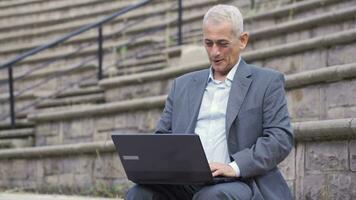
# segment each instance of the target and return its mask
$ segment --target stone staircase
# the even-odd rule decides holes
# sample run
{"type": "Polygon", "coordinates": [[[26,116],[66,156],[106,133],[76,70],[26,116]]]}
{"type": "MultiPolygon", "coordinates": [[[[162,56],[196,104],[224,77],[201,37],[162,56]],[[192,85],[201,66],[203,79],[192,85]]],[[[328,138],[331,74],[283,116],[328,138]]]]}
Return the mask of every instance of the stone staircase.
{"type": "MultiPolygon", "coordinates": [[[[164,39],[167,29],[155,33],[154,38],[147,37],[148,42],[143,39],[133,46],[139,45],[141,50],[150,45],[153,40],[156,47],[137,56],[124,59],[115,65],[115,70],[106,72],[104,80],[88,79],[71,88],[37,104],[28,112],[17,117],[22,117],[24,127],[9,131],[7,122],[0,123],[0,148],[11,148],[0,151],[0,164],[0,188],[18,187],[38,191],[64,191],[71,193],[102,185],[109,187],[116,185],[129,185],[110,139],[112,133],[152,132],[163,108],[167,92],[173,79],[185,73],[206,68],[210,62],[197,50],[192,56],[198,61],[190,62],[190,58],[186,58],[188,45],[201,43],[201,21],[204,11],[216,1],[203,0],[185,3],[184,26],[184,46],[174,46],[164,39]]],[[[356,73],[356,61],[353,55],[355,51],[356,33],[355,21],[356,1],[326,0],[306,0],[293,3],[286,1],[262,1],[251,10],[245,0],[229,2],[240,6],[246,13],[245,29],[250,32],[250,42],[248,48],[242,55],[248,62],[278,70],[286,74],[286,87],[288,104],[296,139],[295,147],[289,156],[280,166],[287,181],[296,199],[356,199],[356,150],[355,146],[356,124],[355,81],[356,73]],[[278,5],[277,9],[268,9],[278,5]]],[[[126,40],[124,35],[139,35],[154,27],[175,24],[174,16],[130,27],[124,34],[108,40],[106,48],[110,52],[110,42],[119,43],[126,40]]],[[[64,54],[76,40],[72,40],[54,51],[25,61],[15,68],[25,68],[35,63],[64,54]]],[[[4,58],[16,52],[24,50],[41,39],[35,34],[16,51],[16,45],[4,47],[4,58]]],[[[65,28],[83,22],[85,18],[80,18],[61,22],[64,32],[70,30],[65,28]]],[[[75,2],[79,10],[85,10],[85,6],[96,5],[94,0],[75,2]]],[[[153,7],[148,7],[132,14],[132,18],[152,12],[153,7]]],[[[165,0],[156,4],[156,12],[164,12],[168,5],[165,0]]],[[[40,9],[56,10],[54,3],[43,7],[36,6],[33,13],[39,13],[40,9]]],[[[114,1],[106,1],[102,9],[109,9],[110,5],[114,5],[114,1]]],[[[93,41],[96,33],[89,33],[82,36],[93,41]]],[[[36,97],[26,94],[23,101],[33,101],[36,97]]],[[[120,18],[111,25],[119,26],[126,21],[120,18]]],[[[0,0],[0,9],[8,9],[11,4],[3,4],[0,0]]],[[[135,48],[124,48],[125,53],[135,52],[135,48]]],[[[86,53],[82,53],[69,62],[85,57],[86,53]]],[[[44,32],[53,28],[42,23],[44,32]]],[[[20,2],[11,7],[21,9],[20,2]]],[[[53,33],[47,32],[46,37],[55,37],[53,33]]],[[[66,69],[52,67],[53,71],[66,69]]],[[[78,72],[78,77],[83,76],[83,72],[78,72]]],[[[92,74],[97,73],[93,66],[92,74]]],[[[16,21],[16,14],[11,17],[16,21]]],[[[38,0],[38,4],[46,2],[38,0]]],[[[174,32],[174,27],[168,30],[174,32]]],[[[5,102],[1,106],[5,109],[5,102]]]]}

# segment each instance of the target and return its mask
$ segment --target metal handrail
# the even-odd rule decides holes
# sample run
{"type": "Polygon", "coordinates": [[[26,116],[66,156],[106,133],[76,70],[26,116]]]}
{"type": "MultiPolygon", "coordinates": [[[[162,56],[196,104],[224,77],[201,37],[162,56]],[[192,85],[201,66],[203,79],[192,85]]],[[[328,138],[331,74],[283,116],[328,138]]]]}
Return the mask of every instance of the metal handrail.
{"type": "Polygon", "coordinates": [[[103,55],[102,48],[103,38],[102,29],[102,25],[112,20],[117,17],[126,13],[130,11],[145,5],[152,0],[144,0],[140,2],[124,8],[94,23],[86,25],[55,40],[30,50],[0,65],[0,70],[6,68],[8,69],[10,101],[10,111],[11,125],[14,129],[16,125],[15,118],[15,100],[13,82],[13,68],[12,70],[13,65],[23,60],[28,57],[48,49],[53,47],[66,41],[73,37],[78,35],[91,29],[98,28],[98,64],[99,68],[98,73],[98,78],[101,79],[102,77],[102,67],[103,55]]]}
{"type": "Polygon", "coordinates": [[[139,3],[126,7],[111,15],[99,21],[92,24],[86,25],[62,37],[53,41],[33,49],[22,54],[11,60],[0,65],[0,69],[11,67],[14,64],[24,59],[29,56],[33,55],[47,49],[55,46],[60,43],[62,43],[67,40],[82,33],[94,28],[98,27],[127,12],[142,6],[145,5],[151,1],[152,0],[144,0],[139,3]]]}

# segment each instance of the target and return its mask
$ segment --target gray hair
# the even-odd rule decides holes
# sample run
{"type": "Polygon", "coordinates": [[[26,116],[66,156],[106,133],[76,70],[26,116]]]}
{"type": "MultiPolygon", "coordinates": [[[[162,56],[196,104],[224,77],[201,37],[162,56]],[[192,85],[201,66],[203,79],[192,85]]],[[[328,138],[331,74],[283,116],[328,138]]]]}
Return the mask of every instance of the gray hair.
{"type": "Polygon", "coordinates": [[[234,34],[238,37],[243,31],[243,19],[242,15],[240,11],[237,7],[229,5],[224,5],[220,4],[214,6],[208,10],[206,14],[204,16],[203,23],[204,25],[207,21],[211,20],[216,23],[226,22],[230,22],[232,26],[233,35],[234,34]]]}

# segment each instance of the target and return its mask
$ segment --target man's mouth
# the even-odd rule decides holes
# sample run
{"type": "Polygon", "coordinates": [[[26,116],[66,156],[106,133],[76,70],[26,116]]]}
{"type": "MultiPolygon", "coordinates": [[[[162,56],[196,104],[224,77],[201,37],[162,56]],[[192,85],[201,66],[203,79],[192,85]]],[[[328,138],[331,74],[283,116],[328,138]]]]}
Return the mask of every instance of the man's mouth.
{"type": "Polygon", "coordinates": [[[212,61],[216,64],[220,64],[223,60],[224,59],[216,59],[218,60],[214,60],[212,61]]]}

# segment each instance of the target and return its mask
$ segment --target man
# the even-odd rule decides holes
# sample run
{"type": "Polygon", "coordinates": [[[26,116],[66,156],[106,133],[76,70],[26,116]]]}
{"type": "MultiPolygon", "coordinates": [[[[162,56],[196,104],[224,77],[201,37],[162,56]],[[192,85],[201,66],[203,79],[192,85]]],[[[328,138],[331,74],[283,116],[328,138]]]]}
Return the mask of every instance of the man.
{"type": "Polygon", "coordinates": [[[205,14],[203,22],[203,40],[211,65],[210,69],[189,73],[174,80],[162,115],[157,127],[156,133],[195,133],[199,135],[206,155],[208,159],[213,176],[241,177],[241,181],[204,186],[135,185],[128,193],[127,199],[189,199],[200,200],[235,199],[243,200],[248,199],[285,200],[292,199],[290,191],[277,166],[290,152],[293,142],[293,136],[288,114],[284,90],[284,79],[282,73],[246,64],[240,56],[240,52],[246,47],[248,40],[248,33],[243,32],[243,19],[241,13],[236,7],[225,5],[218,5],[213,7],[205,14]]]}

